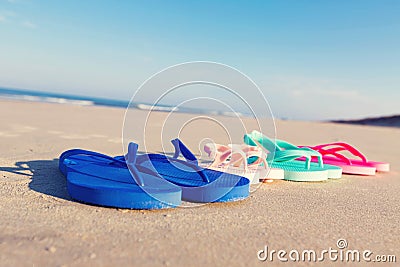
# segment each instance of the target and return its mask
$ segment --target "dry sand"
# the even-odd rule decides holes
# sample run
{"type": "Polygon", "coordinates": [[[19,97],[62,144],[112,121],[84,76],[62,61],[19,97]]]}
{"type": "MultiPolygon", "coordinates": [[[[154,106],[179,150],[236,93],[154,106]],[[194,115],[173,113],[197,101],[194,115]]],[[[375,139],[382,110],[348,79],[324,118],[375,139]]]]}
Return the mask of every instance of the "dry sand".
{"type": "MultiPolygon", "coordinates": [[[[85,107],[38,103],[1,101],[0,106],[0,260],[0,266],[84,266],[88,265],[109,266],[126,265],[137,266],[272,266],[280,262],[258,262],[257,251],[267,245],[272,249],[299,250],[336,248],[336,241],[340,238],[347,239],[349,249],[371,250],[376,254],[393,254],[397,256],[397,265],[400,260],[400,206],[399,151],[400,129],[310,122],[277,121],[278,137],[299,144],[311,144],[341,140],[352,143],[372,158],[390,162],[392,170],[389,174],[379,174],[375,177],[345,176],[340,180],[317,183],[298,183],[281,181],[263,185],[245,201],[228,204],[213,204],[195,208],[182,208],[158,211],[140,211],[122,210],[85,205],[71,200],[67,193],[65,179],[58,171],[58,156],[64,150],[76,147],[89,149],[112,155],[121,154],[121,127],[124,113],[123,109],[96,107],[85,107]]],[[[137,111],[138,120],[144,118],[144,111],[137,111]]],[[[290,262],[281,264],[291,266],[290,262]]],[[[325,264],[332,265],[327,259],[325,264]]]]}

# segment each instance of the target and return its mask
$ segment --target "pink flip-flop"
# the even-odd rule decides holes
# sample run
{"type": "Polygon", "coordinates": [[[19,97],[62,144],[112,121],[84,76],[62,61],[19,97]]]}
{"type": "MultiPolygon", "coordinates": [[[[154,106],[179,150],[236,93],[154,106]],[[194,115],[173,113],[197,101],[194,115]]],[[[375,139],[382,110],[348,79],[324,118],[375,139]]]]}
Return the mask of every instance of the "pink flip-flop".
{"type": "Polygon", "coordinates": [[[248,178],[253,185],[262,181],[280,180],[284,179],[284,172],[282,169],[274,168],[270,168],[266,160],[266,156],[263,151],[254,146],[240,145],[228,145],[228,146],[217,144],[207,144],[204,146],[204,150],[208,155],[209,157],[214,159],[211,165],[206,167],[209,168],[242,176],[248,178]],[[248,163],[248,159],[253,157],[258,159],[252,163],[248,163]]]}
{"type": "Polygon", "coordinates": [[[351,174],[368,175],[375,175],[375,171],[382,172],[388,172],[390,168],[389,163],[379,162],[367,160],[366,156],[354,147],[349,144],[342,142],[323,144],[315,146],[305,146],[317,151],[323,155],[323,162],[327,164],[335,165],[340,167],[343,169],[343,173],[351,174]],[[360,159],[351,159],[339,153],[337,153],[341,151],[347,151],[360,159]]]}

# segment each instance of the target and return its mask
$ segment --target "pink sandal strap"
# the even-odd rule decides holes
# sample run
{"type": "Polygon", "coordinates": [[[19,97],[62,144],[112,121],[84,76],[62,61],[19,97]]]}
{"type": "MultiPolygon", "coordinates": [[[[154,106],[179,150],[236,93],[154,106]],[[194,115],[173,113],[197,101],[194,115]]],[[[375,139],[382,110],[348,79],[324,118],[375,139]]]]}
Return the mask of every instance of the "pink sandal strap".
{"type": "Polygon", "coordinates": [[[227,146],[216,144],[210,145],[206,144],[204,147],[204,151],[211,157],[212,154],[214,154],[214,161],[211,166],[215,167],[223,164],[229,166],[229,165],[233,166],[238,167],[244,163],[244,167],[247,171],[248,166],[256,166],[262,163],[266,169],[269,166],[266,160],[266,156],[263,151],[261,151],[255,147],[244,145],[233,145],[227,146]],[[248,159],[251,157],[258,157],[258,159],[250,164],[248,164],[248,159]]]}
{"type": "Polygon", "coordinates": [[[351,160],[347,157],[341,154],[337,153],[333,151],[322,149],[320,149],[316,150],[324,156],[331,155],[344,162],[349,165],[351,165],[351,160]]]}
{"type": "Polygon", "coordinates": [[[363,154],[358,150],[354,147],[349,144],[342,142],[336,142],[334,143],[324,144],[311,147],[309,148],[311,148],[318,151],[319,152],[323,155],[333,155],[343,160],[345,159],[351,162],[351,159],[341,154],[337,153],[337,152],[342,151],[347,151],[349,152],[353,155],[360,158],[365,164],[368,161],[364,154],[363,154]],[[330,146],[336,146],[332,148],[326,148],[330,146]]]}

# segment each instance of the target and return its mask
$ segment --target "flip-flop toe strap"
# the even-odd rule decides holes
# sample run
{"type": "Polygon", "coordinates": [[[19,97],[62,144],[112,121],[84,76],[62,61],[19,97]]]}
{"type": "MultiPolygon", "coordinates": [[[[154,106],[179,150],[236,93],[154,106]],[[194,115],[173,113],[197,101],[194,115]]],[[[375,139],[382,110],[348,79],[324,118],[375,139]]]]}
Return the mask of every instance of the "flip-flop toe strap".
{"type": "Polygon", "coordinates": [[[254,144],[263,150],[267,155],[267,160],[272,160],[276,162],[286,162],[294,160],[298,158],[304,157],[306,158],[305,167],[306,169],[310,169],[311,165],[311,157],[317,157],[319,165],[322,169],[323,165],[322,156],[320,153],[309,148],[303,148],[297,147],[289,143],[282,141],[277,141],[280,143],[276,143],[264,135],[254,130],[252,133],[244,136],[245,143],[252,145],[254,144]],[[267,153],[273,151],[274,151],[275,148],[275,153],[267,153]]]}
{"type": "Polygon", "coordinates": [[[256,147],[252,146],[231,144],[227,146],[222,145],[218,144],[207,144],[204,146],[204,150],[209,156],[214,155],[214,162],[210,165],[215,167],[222,165],[227,166],[231,165],[237,167],[241,166],[243,162],[243,167],[246,171],[248,167],[253,166],[257,166],[263,163],[264,168],[267,168],[268,166],[265,153],[256,147]],[[250,161],[250,158],[257,158],[256,160],[250,161]]]}
{"type": "Polygon", "coordinates": [[[68,158],[69,158],[76,155],[80,155],[96,157],[104,159],[109,160],[113,163],[115,163],[121,166],[125,166],[125,161],[120,160],[100,153],[87,150],[79,149],[72,149],[65,152],[60,155],[59,161],[62,162],[68,158]]]}
{"type": "Polygon", "coordinates": [[[347,151],[351,153],[353,155],[361,159],[364,163],[368,162],[366,156],[353,146],[349,144],[342,142],[334,142],[336,143],[331,143],[319,145],[311,147],[309,147],[313,149],[320,152],[323,155],[329,155],[327,154],[333,155],[341,159],[346,159],[346,162],[350,162],[351,164],[351,160],[347,157],[341,154],[337,153],[338,152],[343,151],[347,151]],[[328,147],[333,147],[331,148],[328,147]],[[342,155],[340,156],[337,155],[342,155]]]}
{"type": "MultiPolygon", "coordinates": [[[[94,157],[109,160],[110,164],[114,164],[120,167],[124,168],[128,167],[131,172],[133,180],[140,186],[144,186],[144,182],[140,171],[136,167],[136,162],[138,146],[136,143],[130,143],[128,146],[128,153],[126,156],[126,162],[119,157],[115,158],[100,153],[87,150],[75,149],[69,150],[61,154],[60,158],[60,162],[66,162],[70,157],[78,155],[94,157]]],[[[159,176],[153,173],[149,173],[149,174],[159,176]]]]}
{"type": "Polygon", "coordinates": [[[172,144],[174,145],[175,151],[173,158],[168,158],[170,159],[184,164],[189,167],[193,168],[202,178],[204,182],[209,183],[210,183],[210,180],[207,175],[203,170],[198,164],[198,161],[196,157],[189,149],[180,139],[176,138],[176,139],[171,140],[172,144]],[[186,162],[177,159],[181,154],[186,160],[186,162]]]}

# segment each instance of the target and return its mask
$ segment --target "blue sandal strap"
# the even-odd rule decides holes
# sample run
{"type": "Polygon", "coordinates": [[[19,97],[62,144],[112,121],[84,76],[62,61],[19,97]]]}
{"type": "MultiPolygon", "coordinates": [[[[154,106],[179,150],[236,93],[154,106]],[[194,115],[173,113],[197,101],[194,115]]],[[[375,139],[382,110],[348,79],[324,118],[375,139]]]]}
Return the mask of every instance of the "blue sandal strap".
{"type": "Polygon", "coordinates": [[[196,157],[184,144],[180,139],[176,138],[176,139],[171,140],[171,142],[174,146],[175,150],[173,157],[173,158],[177,159],[181,154],[187,161],[192,163],[198,165],[198,162],[196,157]]]}
{"type": "Polygon", "coordinates": [[[109,160],[113,162],[114,163],[116,163],[122,167],[124,167],[126,163],[123,161],[117,158],[114,158],[100,153],[87,150],[79,149],[73,149],[66,151],[60,155],[59,161],[62,162],[66,159],[72,156],[77,155],[81,155],[92,156],[101,158],[109,160]]]}
{"type": "Polygon", "coordinates": [[[183,142],[178,139],[171,140],[171,141],[175,148],[175,152],[173,157],[168,157],[162,154],[145,154],[138,156],[137,161],[137,166],[140,166],[140,168],[144,168],[151,172],[155,172],[141,165],[146,161],[161,160],[159,159],[166,160],[176,162],[184,165],[191,168],[199,174],[202,178],[203,182],[210,183],[211,181],[207,175],[199,165],[197,159],[193,153],[183,144],[183,142]],[[177,158],[181,155],[187,160],[185,161],[177,158]]]}
{"type": "MultiPolygon", "coordinates": [[[[128,153],[126,157],[127,162],[118,158],[111,157],[100,153],[87,150],[79,149],[75,149],[69,150],[65,152],[60,155],[60,162],[62,162],[68,158],[75,155],[93,156],[96,157],[109,160],[113,163],[118,165],[120,167],[124,167],[124,168],[128,167],[131,172],[133,180],[140,186],[144,186],[144,182],[139,170],[136,167],[136,162],[138,146],[136,143],[130,143],[128,146],[128,153]]],[[[147,173],[159,177],[159,175],[153,173],[145,172],[147,173]]]]}
{"type": "Polygon", "coordinates": [[[136,163],[138,147],[138,144],[131,142],[130,142],[128,146],[128,152],[126,156],[126,165],[130,171],[134,179],[140,186],[144,186],[144,182],[142,176],[139,171],[136,167],[136,163]]]}
{"type": "MultiPolygon", "coordinates": [[[[205,172],[204,172],[202,168],[198,166],[198,161],[196,157],[184,143],[178,138],[171,140],[171,142],[174,145],[175,151],[173,158],[177,160],[178,160],[179,155],[181,155],[187,160],[185,161],[189,164],[183,163],[186,165],[191,167],[196,170],[203,179],[204,182],[210,183],[210,180],[205,172]]],[[[182,161],[178,161],[181,162],[182,164],[182,161]]]]}

